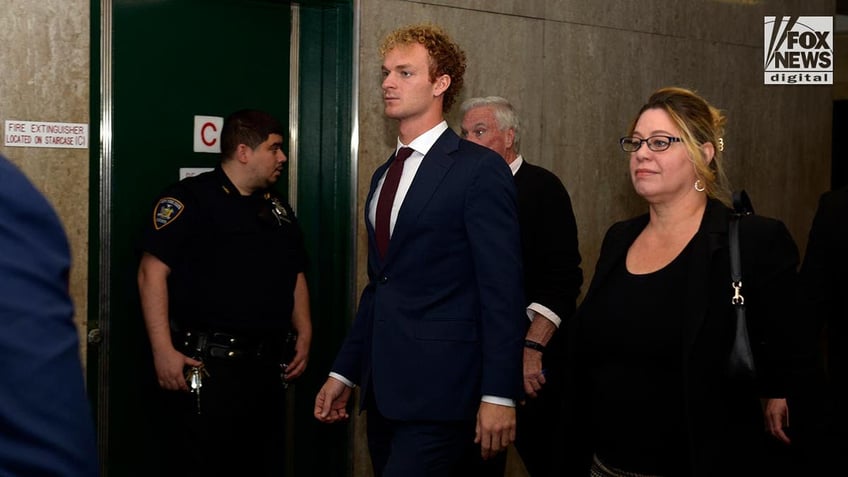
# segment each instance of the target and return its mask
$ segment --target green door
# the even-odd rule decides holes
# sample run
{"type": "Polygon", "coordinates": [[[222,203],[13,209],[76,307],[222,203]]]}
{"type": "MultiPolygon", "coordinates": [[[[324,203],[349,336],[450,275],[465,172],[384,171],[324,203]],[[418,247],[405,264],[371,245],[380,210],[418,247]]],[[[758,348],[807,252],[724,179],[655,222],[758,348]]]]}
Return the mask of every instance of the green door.
{"type": "MultiPolygon", "coordinates": [[[[104,29],[92,28],[92,112],[101,112],[100,125],[92,120],[92,137],[101,137],[101,149],[92,148],[90,254],[89,329],[99,331],[99,343],[90,344],[87,360],[89,391],[95,410],[104,476],[157,475],[158,461],[155,444],[162,430],[155,398],[156,380],[136,290],[137,241],[151,214],[152,201],[164,186],[179,179],[180,168],[214,167],[218,154],[194,152],[195,116],[223,117],[239,108],[266,109],[285,124],[291,112],[311,105],[295,117],[302,135],[292,203],[302,221],[312,260],[308,274],[312,294],[315,337],[310,370],[291,391],[290,454],[294,456],[291,475],[344,475],[346,439],[345,428],[321,428],[311,418],[311,402],[348,323],[352,301],[349,282],[351,249],[350,206],[350,120],[350,51],[352,13],[349,3],[322,2],[294,9],[285,1],[193,0],[106,0],[92,3],[92,25],[102,18],[104,29]],[[298,53],[290,54],[293,24],[312,32],[298,53]],[[308,85],[304,95],[290,92],[290,66],[303,62],[294,83],[308,85]],[[314,108],[327,95],[337,95],[340,100],[314,108]],[[329,453],[319,457],[313,449],[321,447],[329,453]],[[329,52],[322,45],[336,45],[329,52]]],[[[277,186],[287,195],[289,178],[283,176],[277,186]]]]}

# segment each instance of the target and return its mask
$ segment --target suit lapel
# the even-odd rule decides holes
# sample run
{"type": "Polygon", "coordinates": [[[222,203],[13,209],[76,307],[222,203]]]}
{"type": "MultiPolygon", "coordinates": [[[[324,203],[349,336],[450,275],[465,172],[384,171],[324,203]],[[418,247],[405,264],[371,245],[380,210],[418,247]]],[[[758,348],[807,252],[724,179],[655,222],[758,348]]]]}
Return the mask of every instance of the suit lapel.
{"type": "Polygon", "coordinates": [[[454,163],[454,159],[449,156],[458,149],[459,138],[451,129],[447,129],[434,144],[423,159],[400,208],[384,262],[388,263],[396,252],[400,249],[421,213],[454,163]]]}

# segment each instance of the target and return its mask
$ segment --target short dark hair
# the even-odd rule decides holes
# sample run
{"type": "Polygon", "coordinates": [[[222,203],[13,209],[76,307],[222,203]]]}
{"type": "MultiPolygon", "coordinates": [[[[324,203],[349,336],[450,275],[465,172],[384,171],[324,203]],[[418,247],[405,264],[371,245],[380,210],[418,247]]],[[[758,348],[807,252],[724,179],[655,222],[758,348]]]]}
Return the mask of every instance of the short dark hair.
{"type": "Polygon", "coordinates": [[[246,109],[232,113],[225,119],[220,137],[222,158],[226,160],[232,157],[239,144],[244,144],[254,149],[266,140],[272,134],[283,136],[283,127],[273,116],[265,112],[257,110],[246,109]]]}

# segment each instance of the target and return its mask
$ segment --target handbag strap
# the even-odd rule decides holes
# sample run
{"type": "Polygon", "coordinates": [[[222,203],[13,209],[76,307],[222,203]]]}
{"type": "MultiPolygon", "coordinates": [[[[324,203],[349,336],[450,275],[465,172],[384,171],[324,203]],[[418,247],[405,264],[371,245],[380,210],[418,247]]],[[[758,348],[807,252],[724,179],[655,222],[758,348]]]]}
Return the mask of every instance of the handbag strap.
{"type": "Polygon", "coordinates": [[[754,213],[754,209],[751,202],[749,197],[745,190],[738,190],[733,192],[733,198],[732,196],[734,210],[737,214],[744,215],[750,215],[754,213]]]}
{"type": "Polygon", "coordinates": [[[733,199],[734,211],[731,215],[729,223],[729,244],[732,286],[734,289],[734,295],[732,299],[733,305],[740,306],[744,305],[744,298],[741,294],[742,284],[741,254],[740,249],[740,219],[745,216],[753,214],[753,207],[747,193],[743,190],[733,192],[733,199]]]}
{"type": "Polygon", "coordinates": [[[729,217],[728,232],[731,273],[731,283],[734,293],[731,301],[735,313],[735,333],[728,360],[728,370],[731,378],[750,382],[756,378],[756,366],[748,334],[745,312],[745,303],[742,294],[742,278],[740,240],[740,225],[742,217],[753,213],[753,208],[744,190],[733,193],[734,203],[734,210],[729,217]]]}

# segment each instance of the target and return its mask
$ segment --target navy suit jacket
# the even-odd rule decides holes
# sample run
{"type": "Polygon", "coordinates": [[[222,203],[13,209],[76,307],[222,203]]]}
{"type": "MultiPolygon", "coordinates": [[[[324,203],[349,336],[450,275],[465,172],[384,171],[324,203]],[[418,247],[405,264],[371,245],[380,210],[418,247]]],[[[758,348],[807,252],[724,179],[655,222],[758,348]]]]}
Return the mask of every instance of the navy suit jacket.
{"type": "Polygon", "coordinates": [[[523,338],[526,327],[524,307],[519,227],[514,182],[507,164],[494,152],[459,138],[450,128],[442,134],[424,158],[401,207],[385,258],[379,257],[367,211],[376,187],[393,157],[374,172],[365,210],[369,246],[368,259],[369,282],[362,294],[357,316],[332,370],[364,386],[361,405],[370,392],[384,417],[401,420],[474,420],[482,394],[517,399],[521,393],[523,338]]]}
{"type": "Polygon", "coordinates": [[[94,477],[98,472],[94,427],[85,393],[77,330],[73,321],[73,305],[68,290],[70,251],[61,223],[50,205],[16,167],[0,155],[0,475],[94,477]]]}

